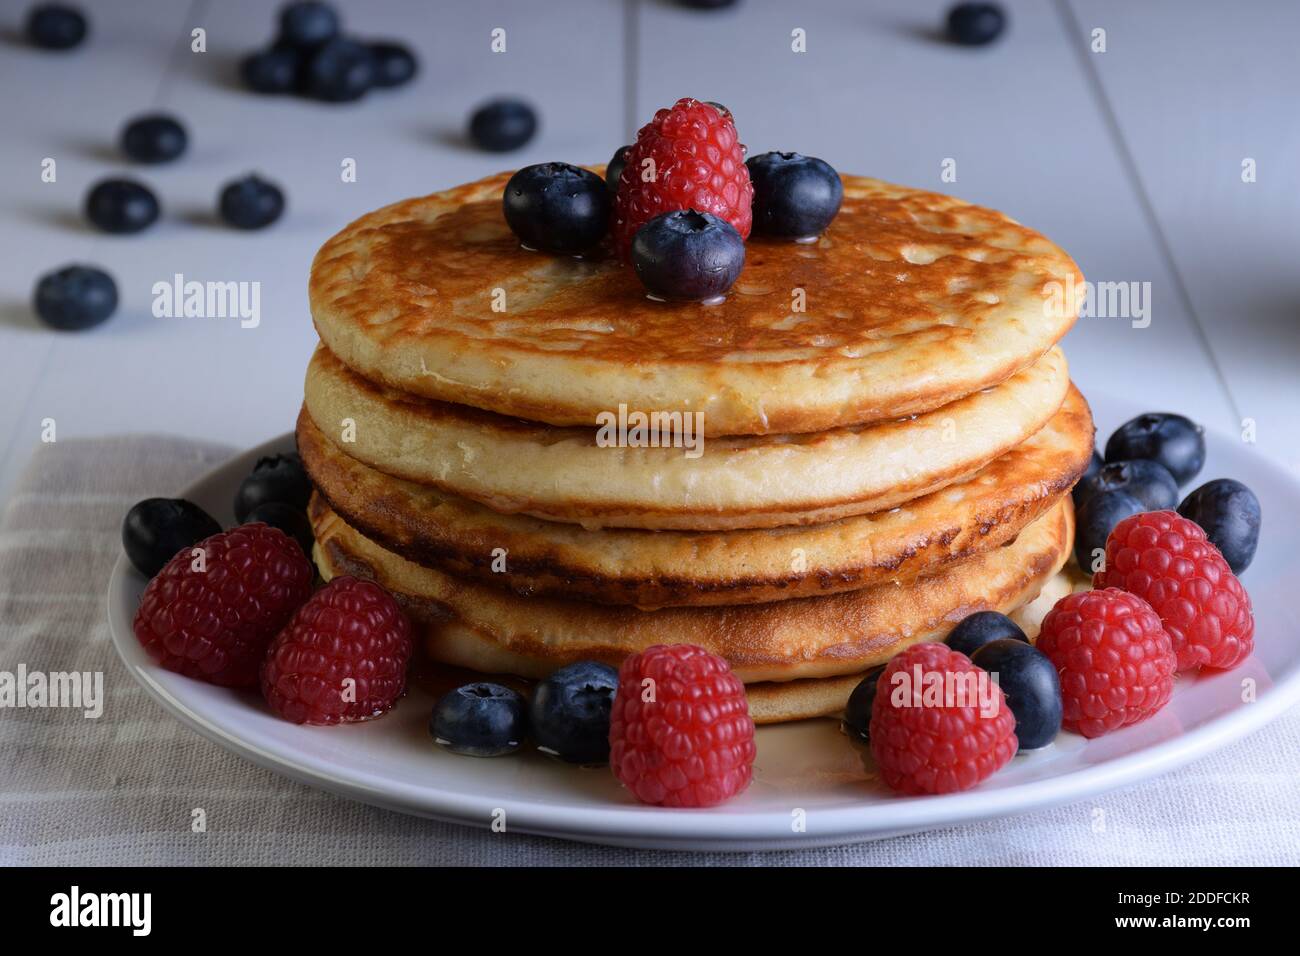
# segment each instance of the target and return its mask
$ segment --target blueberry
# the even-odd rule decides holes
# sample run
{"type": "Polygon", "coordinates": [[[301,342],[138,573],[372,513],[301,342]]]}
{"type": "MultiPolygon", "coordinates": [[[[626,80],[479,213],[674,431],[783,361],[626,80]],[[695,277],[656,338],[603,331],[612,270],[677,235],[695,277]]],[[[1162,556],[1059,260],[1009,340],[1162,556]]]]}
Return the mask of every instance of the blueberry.
{"type": "Polygon", "coordinates": [[[403,44],[390,42],[376,42],[369,45],[375,68],[374,84],[378,87],[389,88],[400,86],[412,80],[418,71],[418,63],[412,51],[403,44]]]}
{"type": "Polygon", "coordinates": [[[503,211],[508,225],[526,246],[558,253],[578,253],[598,243],[607,232],[611,200],[602,179],[592,172],[564,163],[545,163],[525,167],[514,174],[508,182],[503,193],[503,211]]]}
{"type": "Polygon", "coordinates": [[[1262,517],[1260,504],[1256,496],[1247,486],[1233,479],[1217,479],[1206,483],[1189,494],[1178,507],[1178,513],[1199,525],[1206,533],[1207,537],[1221,552],[1234,573],[1239,575],[1251,564],[1257,548],[1262,517]]]}
{"type": "Polygon", "coordinates": [[[251,473],[241,482],[234,499],[234,513],[239,523],[248,522],[250,513],[259,506],[269,502],[279,502],[299,511],[305,511],[312,491],[312,483],[299,456],[295,452],[260,458],[251,473]]]}
{"type": "Polygon", "coordinates": [[[605,177],[606,184],[611,196],[617,192],[619,181],[626,162],[627,156],[632,147],[630,145],[618,147],[607,166],[605,177]]]}
{"type": "Polygon", "coordinates": [[[151,579],[178,553],[221,531],[215,519],[193,502],[183,499],[150,498],[138,502],[128,511],[122,526],[122,538],[124,550],[134,567],[151,579]]]}
{"type": "Polygon", "coordinates": [[[471,116],[469,127],[469,138],[481,149],[493,152],[504,152],[520,148],[533,138],[538,124],[534,110],[528,104],[515,100],[502,99],[492,101],[478,108],[471,116]]]}
{"type": "Polygon", "coordinates": [[[507,687],[495,683],[477,682],[459,687],[443,696],[434,707],[430,720],[429,730],[436,743],[454,753],[482,757],[500,756],[514,752],[520,748],[526,732],[525,702],[519,694],[507,687]]]}
{"type": "Polygon", "coordinates": [[[134,161],[145,163],[161,163],[176,159],[186,150],[188,137],[185,129],[174,117],[158,114],[139,117],[130,122],[123,131],[121,138],[121,146],[125,154],[134,161]]]}
{"type": "Polygon", "coordinates": [[[609,754],[610,713],[618,682],[618,672],[611,666],[593,661],[581,661],[559,669],[536,686],[529,709],[532,732],[538,747],[572,763],[593,764],[607,762],[609,754]]]}
{"type": "Polygon", "coordinates": [[[346,102],[360,99],[376,82],[376,62],[369,47],[359,42],[344,38],[334,38],[310,53],[305,69],[304,90],[308,95],[326,102],[346,102]]]}
{"type": "Polygon", "coordinates": [[[1003,32],[1006,24],[1006,15],[999,5],[991,3],[973,3],[958,3],[950,9],[947,18],[947,34],[953,42],[964,45],[982,45],[992,42],[1003,32]]]}
{"type": "Polygon", "coordinates": [[[1126,490],[1099,491],[1089,497],[1077,513],[1074,552],[1080,569],[1088,573],[1099,570],[1100,565],[1094,566],[1095,561],[1099,562],[1098,551],[1104,552],[1107,539],[1114,528],[1121,520],[1146,510],[1141,502],[1126,490]]]}
{"type": "Polygon", "coordinates": [[[981,611],[966,616],[946,637],[945,642],[950,648],[971,657],[978,650],[985,645],[998,640],[1013,639],[1028,644],[1028,638],[1020,627],[1006,615],[995,611],[981,611]]]}
{"type": "Polygon", "coordinates": [[[87,195],[85,210],[89,221],[103,231],[116,234],[127,234],[140,232],[155,222],[160,215],[160,204],[154,193],[141,183],[128,179],[105,179],[96,184],[87,195]]]}
{"type": "Polygon", "coordinates": [[[240,67],[241,76],[245,85],[255,92],[269,94],[287,93],[296,90],[303,57],[296,49],[286,46],[278,45],[271,48],[251,54],[242,60],[240,67]]]}
{"type": "Polygon", "coordinates": [[[1131,461],[1118,461],[1105,463],[1097,475],[1083,485],[1080,495],[1076,496],[1076,502],[1080,506],[1097,491],[1123,490],[1136,497],[1147,511],[1172,510],[1178,502],[1178,484],[1166,468],[1156,461],[1145,459],[1135,459],[1131,461]]]}
{"type": "Polygon", "coordinates": [[[70,331],[79,331],[98,325],[112,315],[118,304],[117,286],[111,276],[99,269],[91,266],[72,265],[45,275],[38,281],[34,295],[34,310],[41,320],[53,328],[70,331]]]}
{"type": "Polygon", "coordinates": [[[339,17],[330,5],[312,0],[303,0],[285,5],[280,12],[280,41],[301,48],[312,48],[320,46],[338,35],[340,27],[339,17]]]}
{"type": "Polygon", "coordinates": [[[1080,507],[1087,496],[1086,492],[1090,481],[1098,474],[1104,462],[1101,456],[1094,447],[1086,470],[1073,487],[1072,492],[1073,502],[1076,508],[1080,507]]]}
{"type": "Polygon", "coordinates": [[[845,709],[843,724],[847,733],[862,742],[869,741],[869,729],[871,713],[876,695],[878,681],[885,668],[883,664],[868,671],[851,694],[845,709]]]}
{"type": "Polygon", "coordinates": [[[226,184],[219,194],[218,208],[221,218],[232,227],[249,230],[262,228],[276,221],[281,215],[285,207],[284,195],[279,187],[254,175],[250,175],[226,184]]]}
{"type": "Polygon", "coordinates": [[[306,513],[286,503],[277,501],[268,501],[254,507],[245,517],[243,523],[251,523],[260,522],[283,531],[298,543],[306,555],[311,556],[314,540],[314,533],[306,513]]]}
{"type": "Polygon", "coordinates": [[[51,3],[34,6],[29,13],[26,23],[26,34],[30,42],[37,47],[53,50],[67,50],[80,45],[86,37],[88,28],[86,18],[77,8],[51,3]]]}
{"type": "Polygon", "coordinates": [[[636,231],[631,248],[631,259],[638,276],[651,294],[664,299],[710,300],[726,292],[735,282],[745,262],[745,245],[738,233],[730,224],[715,216],[693,210],[680,210],[658,215],[636,231]]]}
{"type": "Polygon", "coordinates": [[[1062,721],[1062,697],[1057,669],[1044,654],[1028,643],[1012,639],[1001,639],[985,645],[975,652],[971,661],[988,673],[997,675],[998,683],[1015,718],[1015,731],[1021,751],[1040,748],[1052,742],[1060,729],[1062,721]]]}
{"type": "Polygon", "coordinates": [[[1105,451],[1105,460],[1109,462],[1142,459],[1154,460],[1165,466],[1180,485],[1186,484],[1199,473],[1205,463],[1206,449],[1202,427],[1183,416],[1169,413],[1146,413],[1131,420],[1120,427],[1108,440],[1105,451]]]}
{"type": "Polygon", "coordinates": [[[843,185],[838,173],[823,160],[794,153],[770,152],[749,158],[746,163],[754,189],[753,202],[753,230],[760,234],[787,239],[802,239],[819,235],[827,228],[839,210],[843,196],[843,185]]]}

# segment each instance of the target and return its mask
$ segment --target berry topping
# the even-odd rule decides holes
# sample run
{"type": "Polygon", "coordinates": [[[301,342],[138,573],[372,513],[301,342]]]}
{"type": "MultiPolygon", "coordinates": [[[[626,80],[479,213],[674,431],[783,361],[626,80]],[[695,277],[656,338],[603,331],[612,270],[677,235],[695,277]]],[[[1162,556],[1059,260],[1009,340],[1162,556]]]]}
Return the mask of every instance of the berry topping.
{"type": "Polygon", "coordinates": [[[723,219],[733,227],[743,241],[751,230],[753,191],[740,142],[730,114],[699,100],[684,98],[668,109],[660,109],[651,122],[642,127],[627,157],[615,199],[613,233],[618,251],[627,260],[635,236],[643,225],[663,213],[691,209],[723,219]]]}
{"type": "Polygon", "coordinates": [[[986,644],[1003,639],[1014,639],[1028,644],[1028,639],[1023,630],[1007,615],[993,611],[981,611],[965,616],[947,636],[944,642],[948,647],[969,657],[986,644]]]}
{"type": "Polygon", "coordinates": [[[121,138],[122,151],[132,160],[143,163],[161,163],[176,159],[185,151],[188,141],[186,130],[175,118],[165,115],[149,115],[134,119],[124,129],[121,138]]]}
{"type": "Polygon", "coordinates": [[[1163,465],[1180,485],[1187,483],[1199,473],[1205,463],[1206,449],[1202,428],[1184,416],[1167,413],[1146,413],[1131,420],[1120,427],[1108,440],[1105,451],[1105,458],[1108,463],[1135,459],[1151,459],[1163,465]]]}
{"type": "Polygon", "coordinates": [[[1072,498],[1076,509],[1080,507],[1087,496],[1090,489],[1088,487],[1089,483],[1099,472],[1104,463],[1099,453],[1094,448],[1087,467],[1084,473],[1079,479],[1072,490],[1072,498]]]}
{"type": "Polygon", "coordinates": [[[248,521],[254,508],[268,502],[281,502],[301,512],[306,510],[313,486],[297,453],[288,453],[259,458],[253,470],[241,483],[235,495],[233,507],[236,518],[241,523],[248,521]]]}
{"type": "Polygon", "coordinates": [[[1015,734],[1021,750],[1032,750],[1048,745],[1054,740],[1062,725],[1062,696],[1056,668],[1046,656],[1023,639],[1002,638],[983,645],[971,656],[974,664],[997,678],[999,686],[1015,718],[1015,734]]]}
{"type": "Polygon", "coordinates": [[[306,93],[310,96],[326,102],[349,102],[362,98],[375,83],[376,65],[370,48],[363,43],[337,36],[310,53],[305,69],[304,84],[306,93]]]}
{"type": "Polygon", "coordinates": [[[1205,532],[1207,538],[1221,553],[1234,573],[1240,575],[1252,562],[1257,547],[1262,517],[1260,503],[1252,491],[1243,484],[1232,479],[1216,479],[1205,484],[1190,493],[1178,507],[1178,513],[1199,525],[1205,532]]]}
{"type": "Polygon", "coordinates": [[[846,705],[843,721],[843,730],[863,743],[869,741],[869,731],[871,714],[878,686],[879,677],[885,671],[885,666],[881,665],[868,671],[851,694],[846,705]]]}
{"type": "Polygon", "coordinates": [[[88,194],[85,209],[87,217],[92,224],[105,232],[117,234],[126,234],[140,232],[155,222],[160,215],[160,204],[153,192],[141,183],[128,179],[105,179],[96,184],[88,194]]]}
{"type": "Polygon", "coordinates": [[[724,660],[694,645],[656,645],[628,658],[622,665],[611,717],[610,738],[610,765],[616,777],[643,803],[672,807],[705,807],[719,804],[744,790],[750,784],[755,756],[754,730],[743,685],[724,660]]]}
{"type": "Polygon", "coordinates": [[[122,526],[122,538],[124,550],[134,567],[148,577],[153,577],[178,553],[221,531],[220,525],[207,512],[192,502],[183,499],[149,498],[136,503],[128,512],[122,526]]]}
{"type": "Polygon", "coordinates": [[[403,44],[392,42],[376,42],[368,45],[375,65],[374,81],[375,85],[382,88],[390,88],[400,86],[412,80],[418,71],[418,63],[411,49],[403,44]]]}
{"type": "Polygon", "coordinates": [[[240,71],[243,82],[250,89],[258,93],[273,94],[288,93],[296,89],[303,58],[297,49],[286,46],[277,46],[250,54],[241,61],[240,71]]]}
{"type": "Polygon", "coordinates": [[[94,266],[72,265],[42,276],[37,284],[34,295],[34,309],[39,318],[48,325],[59,330],[78,331],[90,328],[108,319],[115,312],[118,302],[117,286],[111,276],[94,266]]]}
{"type": "Polygon", "coordinates": [[[223,686],[254,686],[258,670],[270,642],[311,593],[313,570],[299,546],[281,531],[264,525],[250,524],[210,536],[191,548],[178,552],[146,586],[132,629],[146,651],[166,669],[223,686]]]}
{"type": "Polygon", "coordinates": [[[269,501],[253,508],[244,519],[244,523],[263,523],[279,529],[294,539],[310,558],[314,542],[314,533],[306,513],[287,504],[276,501],[269,501]]]}
{"type": "Polygon", "coordinates": [[[631,251],[631,260],[637,275],[650,293],[658,298],[703,301],[715,299],[730,289],[739,275],[745,261],[745,245],[741,237],[729,223],[713,215],[692,210],[682,210],[663,214],[652,219],[637,232],[631,251]]]}
{"type": "Polygon", "coordinates": [[[619,681],[618,673],[612,666],[592,661],[582,661],[560,668],[536,686],[530,704],[530,716],[533,736],[539,748],[571,763],[602,764],[608,761],[610,746],[610,713],[619,681]]]}
{"type": "Polygon", "coordinates": [[[1076,514],[1076,528],[1074,546],[1074,554],[1080,569],[1088,574],[1101,569],[1107,541],[1111,532],[1120,521],[1145,510],[1141,502],[1129,492],[1122,490],[1099,491],[1087,498],[1076,514]]]}
{"type": "Polygon", "coordinates": [[[794,153],[768,152],[746,160],[753,186],[753,228],[756,233],[786,239],[802,239],[814,237],[825,231],[838,212],[843,198],[843,185],[837,172],[823,160],[794,153]]]}
{"type": "Polygon", "coordinates": [[[1129,461],[1117,461],[1104,464],[1094,477],[1080,484],[1080,490],[1075,503],[1081,506],[1094,494],[1100,491],[1122,490],[1137,498],[1145,510],[1164,510],[1173,508],[1178,500],[1178,484],[1166,467],[1155,461],[1147,459],[1137,459],[1129,461]]]}
{"type": "Polygon", "coordinates": [[[1006,22],[1005,13],[999,5],[991,3],[970,2],[957,4],[950,9],[947,18],[947,34],[953,42],[964,45],[982,45],[992,42],[1003,32],[1006,22]]]}
{"type": "Polygon", "coordinates": [[[480,757],[492,757],[513,753],[519,749],[524,738],[527,724],[524,699],[513,690],[495,683],[478,682],[460,686],[444,695],[434,707],[429,724],[430,734],[438,745],[454,753],[480,757]]]}
{"type": "Polygon", "coordinates": [[[26,34],[32,45],[49,50],[66,50],[81,45],[88,31],[86,18],[78,9],[61,4],[48,3],[34,6],[28,14],[26,25],[26,34]]]}
{"type": "Polygon", "coordinates": [[[534,110],[527,104],[516,100],[501,99],[489,102],[478,108],[470,118],[469,137],[478,148],[492,152],[505,152],[520,148],[532,139],[537,129],[538,123],[534,110]]]}
{"type": "Polygon", "coordinates": [[[1044,618],[1036,646],[1058,670],[1062,699],[1064,728],[1094,738],[1150,717],[1165,705],[1171,697],[1176,661],[1172,643],[1154,610],[1141,598],[1113,588],[1069,594],[1060,600],[1044,618]]]}
{"type": "Polygon", "coordinates": [[[607,189],[611,196],[616,194],[623,169],[626,163],[627,154],[631,150],[632,146],[621,146],[616,150],[606,168],[605,178],[607,189]]]}
{"type": "Polygon", "coordinates": [[[230,182],[223,187],[218,197],[218,207],[221,218],[228,224],[236,228],[250,230],[263,228],[275,222],[283,213],[285,206],[284,194],[279,187],[254,175],[230,182]]]}
{"type": "Polygon", "coordinates": [[[608,228],[610,201],[604,182],[598,175],[570,164],[556,162],[527,166],[515,173],[507,183],[503,196],[503,210],[508,225],[527,247],[571,255],[589,249],[602,239],[608,228]]]}
{"type": "Polygon", "coordinates": [[[972,788],[1007,763],[1016,754],[1015,718],[996,683],[965,656],[939,643],[922,643],[911,646],[893,658],[880,678],[871,718],[871,752],[883,780],[892,789],[911,795],[949,793],[972,788]]]}
{"type": "Polygon", "coordinates": [[[328,4],[314,0],[287,3],[280,12],[280,39],[283,43],[302,48],[312,48],[317,47],[336,37],[340,29],[340,20],[334,9],[328,4]]]}
{"type": "Polygon", "coordinates": [[[405,691],[407,666],[412,653],[411,625],[391,595],[373,582],[342,576],[333,579],[307,601],[269,645],[261,670],[261,686],[264,698],[275,713],[293,723],[334,724],[367,720],[386,714],[405,691]]]}
{"type": "Polygon", "coordinates": [[[1104,569],[1094,575],[1094,588],[1120,588],[1145,600],[1159,617],[1172,642],[1179,671],[1201,667],[1230,669],[1246,658],[1253,650],[1254,622],[1250,598],[1219,551],[1208,540],[1200,525],[1169,510],[1137,514],[1118,523],[1107,542],[1104,569]]]}

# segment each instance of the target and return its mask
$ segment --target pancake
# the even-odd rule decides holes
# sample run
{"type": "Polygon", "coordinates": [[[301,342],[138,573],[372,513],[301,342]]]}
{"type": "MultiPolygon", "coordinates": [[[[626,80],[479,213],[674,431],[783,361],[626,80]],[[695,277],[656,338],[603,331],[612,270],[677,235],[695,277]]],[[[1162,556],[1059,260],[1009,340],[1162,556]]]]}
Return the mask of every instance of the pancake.
{"type": "Polygon", "coordinates": [[[1030,602],[1065,563],[1072,543],[1073,515],[1071,503],[1065,499],[1003,547],[947,566],[937,573],[903,585],[888,584],[835,595],[743,606],[643,610],[552,598],[526,598],[416,565],[380,547],[347,525],[316,495],[309,510],[316,538],[315,561],[326,580],[343,573],[374,580],[392,592],[424,635],[426,652],[435,661],[479,671],[539,678],[566,664],[587,658],[618,664],[625,656],[656,644],[691,642],[725,657],[744,683],[859,674],[917,641],[941,639],[961,618],[982,609],[1009,611],[1030,602]]]}
{"type": "Polygon", "coordinates": [[[386,475],[351,457],[318,429],[304,409],[298,420],[296,443],[317,490],[346,522],[383,547],[421,565],[529,595],[547,595],[643,607],[747,604],[834,593],[912,577],[1005,543],[1063,496],[1086,468],[1094,441],[1089,407],[1073,387],[1060,410],[1039,432],[981,469],[976,475],[892,510],[806,527],[703,532],[590,529],[521,515],[503,515],[467,499],[386,475]],[[504,571],[497,559],[504,552],[504,571]]]}
{"type": "Polygon", "coordinates": [[[353,222],[324,244],[313,262],[309,286],[311,314],[322,341],[353,370],[398,390],[554,425],[589,426],[606,410],[703,412],[708,435],[803,433],[890,419],[931,410],[1007,379],[1042,356],[1075,322],[1073,310],[1047,309],[1049,283],[1080,285],[1083,277],[1070,257],[1043,236],[999,213],[943,195],[845,175],[843,207],[825,234],[810,245],[750,238],[743,272],[723,303],[711,305],[650,301],[633,273],[605,250],[580,259],[525,251],[504,223],[500,202],[509,172],[479,181],[385,207],[353,222]]]}
{"type": "Polygon", "coordinates": [[[305,404],[315,424],[330,437],[343,440],[348,454],[384,472],[474,500],[495,510],[598,527],[698,530],[721,530],[810,524],[888,509],[969,476],[1036,433],[1059,409],[1070,386],[1063,352],[1056,348],[1009,380],[926,414],[870,426],[852,426],[815,434],[714,438],[704,443],[697,458],[675,447],[603,447],[594,428],[555,428],[447,403],[414,398],[373,384],[351,371],[326,348],[318,348],[306,373],[305,404]]]}

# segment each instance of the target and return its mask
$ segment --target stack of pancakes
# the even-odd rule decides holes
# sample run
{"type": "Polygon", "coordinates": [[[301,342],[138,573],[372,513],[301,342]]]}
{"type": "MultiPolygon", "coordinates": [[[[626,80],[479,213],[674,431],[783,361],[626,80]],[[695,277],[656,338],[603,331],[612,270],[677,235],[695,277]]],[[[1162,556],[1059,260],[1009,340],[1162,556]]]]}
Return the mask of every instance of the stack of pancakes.
{"type": "Polygon", "coordinates": [[[915,641],[940,639],[963,617],[982,608],[1018,614],[1028,627],[1069,585],[1061,574],[1074,534],[1069,491],[1088,464],[1093,442],[1092,418],[1056,344],[1076,318],[1048,308],[1049,290],[1083,282],[1072,260],[1044,237],[995,212],[944,196],[846,176],[843,208],[826,233],[811,243],[750,240],[741,279],[720,304],[650,301],[632,271],[610,256],[558,257],[522,249],[501,215],[504,174],[370,213],[328,241],[313,262],[309,301],[322,343],[310,361],[296,439],[317,490],[311,509],[320,572],[371,577],[392,591],[413,618],[431,660],[483,672],[538,678],[569,662],[592,658],[613,663],[652,644],[691,642],[725,657],[748,688],[754,720],[768,722],[835,713],[864,673],[915,641]],[[638,412],[658,427],[637,433],[638,412]]]}

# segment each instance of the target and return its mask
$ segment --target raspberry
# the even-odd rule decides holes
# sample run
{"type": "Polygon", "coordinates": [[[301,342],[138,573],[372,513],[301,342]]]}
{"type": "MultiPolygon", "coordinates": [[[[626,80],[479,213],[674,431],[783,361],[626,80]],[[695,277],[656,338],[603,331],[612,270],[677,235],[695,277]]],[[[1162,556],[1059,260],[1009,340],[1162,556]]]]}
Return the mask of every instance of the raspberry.
{"type": "Polygon", "coordinates": [[[255,522],[211,536],[177,553],[146,586],[132,628],[145,650],[165,668],[218,685],[243,687],[254,685],[266,648],[291,615],[310,595],[314,571],[298,544],[281,530],[255,522]],[[202,563],[192,551],[202,549],[202,563]]]}
{"type": "Polygon", "coordinates": [[[753,187],[731,115],[717,106],[685,97],[668,109],[660,109],[651,122],[642,127],[628,152],[615,195],[612,230],[615,244],[625,261],[629,257],[632,238],[640,227],[654,217],[667,212],[689,209],[712,214],[731,224],[744,240],[751,231],[753,187]]]}
{"type": "Polygon", "coordinates": [[[754,727],[743,686],[724,660],[694,645],[655,646],[628,658],[622,665],[611,715],[610,738],[610,765],[616,777],[642,802],[666,807],[705,807],[719,804],[745,789],[751,781],[755,756],[754,727]]]}
{"type": "Polygon", "coordinates": [[[999,687],[963,654],[938,643],[921,643],[910,647],[892,659],[881,676],[872,710],[870,729],[871,752],[882,778],[892,789],[911,795],[948,793],[972,788],[1004,765],[1016,754],[1015,718],[999,687]],[[982,709],[980,696],[988,706],[982,709]]]}
{"type": "Polygon", "coordinates": [[[1233,669],[1253,651],[1254,621],[1249,596],[1223,557],[1198,525],[1170,510],[1136,514],[1118,523],[1107,539],[1105,569],[1094,575],[1094,588],[1118,587],[1146,600],[1158,615],[1173,644],[1180,671],[1202,667],[1233,669]]]}
{"type": "Polygon", "coordinates": [[[378,718],[392,708],[405,689],[407,668],[412,652],[411,624],[390,594],[375,583],[342,575],[332,580],[303,605],[271,644],[261,670],[261,688],[266,701],[276,714],[294,723],[335,724],[378,718]]]}
{"type": "Polygon", "coordinates": [[[1058,669],[1062,693],[1063,726],[1091,739],[1150,717],[1167,703],[1172,693],[1176,661],[1172,643],[1153,609],[1139,597],[1114,588],[1067,594],[1045,616],[1036,645],[1058,669]]]}

